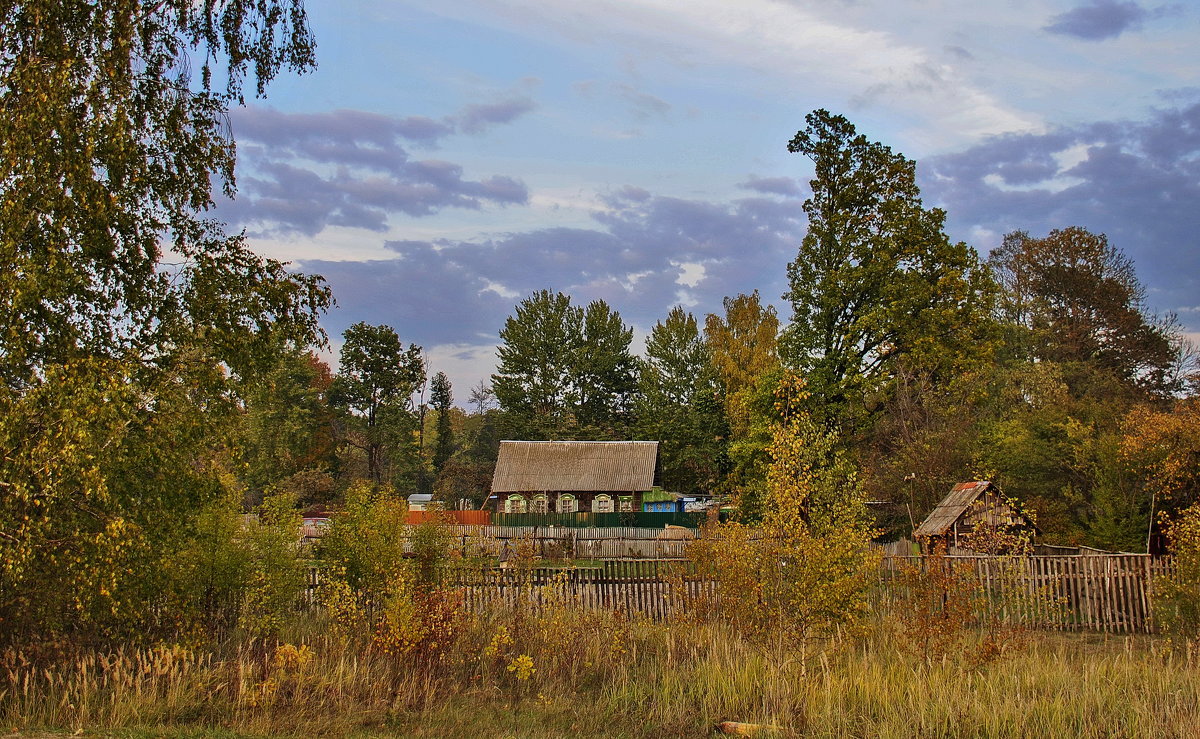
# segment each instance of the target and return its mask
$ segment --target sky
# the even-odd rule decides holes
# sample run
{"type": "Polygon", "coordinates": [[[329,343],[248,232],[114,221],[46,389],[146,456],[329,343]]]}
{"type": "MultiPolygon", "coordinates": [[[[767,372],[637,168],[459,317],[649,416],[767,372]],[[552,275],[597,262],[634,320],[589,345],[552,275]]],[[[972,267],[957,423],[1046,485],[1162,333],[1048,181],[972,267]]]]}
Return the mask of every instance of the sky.
{"type": "Polygon", "coordinates": [[[806,230],[801,205],[809,192],[812,162],[785,149],[809,112],[820,107],[847,116],[864,134],[915,160],[924,203],[947,210],[947,233],[985,254],[1013,229],[1039,236],[1072,225],[1103,233],[1134,261],[1152,312],[1176,314],[1191,339],[1200,334],[1200,3],[1099,0],[811,0],[457,0],[449,4],[412,0],[308,0],[306,5],[317,42],[318,69],[305,75],[281,75],[262,97],[230,113],[238,154],[236,199],[218,201],[216,216],[247,233],[256,251],[327,279],[339,304],[324,317],[334,368],[342,331],[357,321],[394,326],[403,341],[425,347],[430,371],[449,374],[458,404],[494,370],[498,332],[519,301],[544,287],[566,293],[579,304],[603,298],[634,328],[636,346],[677,303],[701,316],[720,311],[723,297],[756,290],[787,319],[786,268],[806,230]]]}

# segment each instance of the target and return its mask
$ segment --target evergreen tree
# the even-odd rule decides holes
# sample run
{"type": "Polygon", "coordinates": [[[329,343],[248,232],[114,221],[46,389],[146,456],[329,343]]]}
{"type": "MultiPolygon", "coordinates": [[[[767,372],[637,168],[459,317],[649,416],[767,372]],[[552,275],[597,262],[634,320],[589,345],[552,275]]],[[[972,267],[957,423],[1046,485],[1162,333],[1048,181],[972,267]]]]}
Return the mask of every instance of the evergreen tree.
{"type": "Polygon", "coordinates": [[[622,323],[619,314],[602,301],[595,301],[583,309],[572,305],[569,296],[544,290],[521,302],[500,333],[499,364],[491,385],[514,435],[529,439],[574,436],[609,438],[623,436],[636,382],[636,361],[629,350],[633,331],[622,323]]]}
{"type": "Polygon", "coordinates": [[[433,464],[436,476],[440,476],[447,462],[455,452],[455,442],[453,430],[451,423],[451,412],[453,399],[451,384],[444,372],[437,372],[431,381],[430,396],[430,405],[437,414],[436,423],[436,439],[433,457],[433,464]]]}
{"type": "Polygon", "coordinates": [[[578,425],[587,435],[622,436],[627,423],[637,385],[636,373],[637,361],[630,351],[632,329],[624,325],[619,314],[601,300],[590,303],[584,311],[583,330],[583,341],[574,360],[574,381],[578,388],[578,425]]]}
{"type": "Polygon", "coordinates": [[[508,416],[516,432],[524,438],[545,440],[572,422],[578,394],[574,381],[575,365],[583,343],[583,311],[572,305],[568,295],[542,290],[518,304],[515,316],[509,317],[500,333],[502,343],[498,348],[498,368],[492,379],[492,388],[501,407],[508,416]]]}

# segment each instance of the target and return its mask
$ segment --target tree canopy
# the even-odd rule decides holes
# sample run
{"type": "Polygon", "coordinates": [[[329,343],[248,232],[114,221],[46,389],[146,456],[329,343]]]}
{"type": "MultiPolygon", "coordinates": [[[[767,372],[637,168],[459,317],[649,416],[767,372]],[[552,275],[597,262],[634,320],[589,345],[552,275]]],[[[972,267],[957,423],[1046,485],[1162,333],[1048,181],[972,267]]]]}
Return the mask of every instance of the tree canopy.
{"type": "Polygon", "coordinates": [[[386,464],[385,451],[390,436],[403,435],[403,428],[411,421],[412,395],[425,381],[425,365],[421,347],[411,343],[406,349],[395,330],[389,326],[358,322],[345,331],[339,370],[330,391],[331,401],[354,412],[358,416],[359,433],[346,439],[367,453],[368,476],[377,483],[382,480],[386,464]]]}
{"type": "Polygon", "coordinates": [[[803,203],[809,226],[795,259],[788,267],[792,319],[782,335],[780,353],[785,363],[805,374],[819,419],[850,429],[864,410],[864,397],[888,385],[892,366],[903,356],[916,355],[925,363],[953,369],[964,355],[978,351],[978,330],[988,315],[990,283],[973,250],[964,243],[952,243],[943,231],[945,212],[924,207],[916,184],[914,163],[882,144],[870,141],[845,118],[820,109],[806,116],[807,126],[790,141],[788,150],[812,158],[816,168],[811,197],[803,203]]]}
{"type": "Polygon", "coordinates": [[[497,372],[492,376],[492,389],[516,431],[526,438],[549,438],[554,434],[608,437],[619,435],[627,423],[627,415],[636,386],[636,361],[630,351],[632,331],[606,303],[596,300],[583,309],[572,305],[569,295],[542,290],[523,300],[501,330],[497,372]]]}
{"type": "Polygon", "coordinates": [[[233,193],[234,146],[226,119],[228,106],[241,101],[243,83],[249,76],[259,94],[282,67],[302,71],[313,68],[313,41],[300,0],[233,1],[197,4],[188,1],[67,3],[44,0],[12,0],[0,6],[0,256],[0,375],[12,386],[30,381],[45,364],[87,356],[128,356],[159,361],[198,339],[238,370],[250,363],[267,333],[305,345],[319,337],[315,317],[331,300],[321,280],[289,273],[283,264],[253,255],[240,236],[226,236],[220,223],[202,217],[211,204],[214,178],[228,195],[233,193]]]}

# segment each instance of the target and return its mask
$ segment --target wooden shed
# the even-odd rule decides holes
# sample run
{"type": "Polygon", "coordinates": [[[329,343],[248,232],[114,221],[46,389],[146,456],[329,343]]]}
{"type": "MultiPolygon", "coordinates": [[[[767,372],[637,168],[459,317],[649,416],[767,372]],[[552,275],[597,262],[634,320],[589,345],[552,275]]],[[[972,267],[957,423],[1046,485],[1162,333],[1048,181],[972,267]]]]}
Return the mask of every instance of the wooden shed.
{"type": "Polygon", "coordinates": [[[975,530],[981,523],[1014,531],[1037,531],[1032,521],[1009,502],[1001,493],[998,487],[989,481],[959,482],[914,531],[914,537],[928,550],[929,545],[940,541],[945,543],[948,550],[966,548],[967,542],[964,537],[975,530]]]}
{"type": "Polygon", "coordinates": [[[641,495],[653,488],[659,442],[651,441],[506,441],[501,442],[492,484],[492,494],[497,499],[497,511],[508,513],[556,513],[637,511],[641,509],[641,495]]]}

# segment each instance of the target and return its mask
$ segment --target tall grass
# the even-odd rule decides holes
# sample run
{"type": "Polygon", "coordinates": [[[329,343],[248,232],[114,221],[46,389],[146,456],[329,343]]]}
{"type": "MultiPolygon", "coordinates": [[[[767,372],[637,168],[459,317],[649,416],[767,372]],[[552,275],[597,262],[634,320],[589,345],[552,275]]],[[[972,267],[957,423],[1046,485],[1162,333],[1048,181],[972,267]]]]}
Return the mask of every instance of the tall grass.
{"type": "Polygon", "coordinates": [[[931,665],[896,647],[896,627],[880,620],[865,639],[835,639],[799,655],[766,651],[719,624],[667,624],[628,620],[562,605],[536,612],[508,608],[461,618],[451,644],[426,654],[387,654],[371,648],[370,642],[335,639],[320,618],[292,626],[283,643],[233,642],[200,650],[166,647],[80,654],[48,664],[29,661],[14,652],[4,655],[0,669],[0,726],[98,731],[144,726],[167,732],[213,727],[250,734],[304,735],[493,736],[702,736],[722,719],[772,725],[784,736],[979,737],[1200,737],[1200,670],[1163,651],[1146,637],[1106,638],[1094,635],[1040,635],[1021,652],[976,670],[949,654],[931,665]]]}

